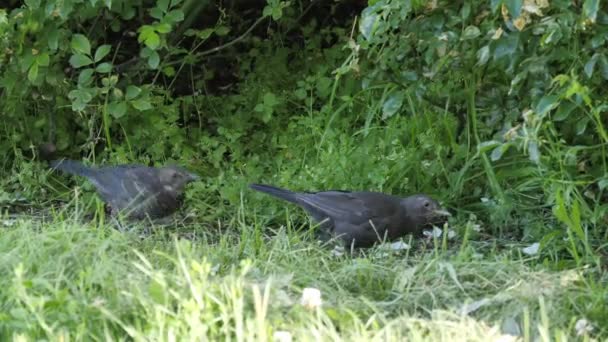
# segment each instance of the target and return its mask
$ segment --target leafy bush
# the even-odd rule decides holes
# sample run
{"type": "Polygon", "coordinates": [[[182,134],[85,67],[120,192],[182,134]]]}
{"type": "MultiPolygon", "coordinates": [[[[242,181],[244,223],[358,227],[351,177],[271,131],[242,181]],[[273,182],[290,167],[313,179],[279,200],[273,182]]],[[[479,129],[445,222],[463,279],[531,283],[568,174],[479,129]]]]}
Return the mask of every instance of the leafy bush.
{"type": "MultiPolygon", "coordinates": [[[[24,6],[0,12],[1,93],[5,120],[0,147],[9,152],[3,156],[6,190],[18,190],[32,202],[40,192],[13,174],[39,142],[54,140],[63,156],[98,158],[102,162],[178,160],[208,177],[189,200],[215,209],[204,214],[209,219],[233,214],[247,181],[265,181],[299,189],[343,188],[374,189],[395,193],[430,192],[466,215],[473,213],[486,221],[490,233],[521,236],[566,248],[577,261],[605,237],[606,143],[603,84],[608,76],[608,60],[605,55],[606,11],[597,1],[498,0],[478,2],[376,0],[356,16],[361,8],[357,1],[337,4],[270,0],[266,3],[226,2],[223,7],[210,2],[167,0],[149,1],[69,2],[51,0],[25,2],[24,6]]],[[[275,211],[281,204],[254,194],[255,201],[267,201],[275,211]]]]}

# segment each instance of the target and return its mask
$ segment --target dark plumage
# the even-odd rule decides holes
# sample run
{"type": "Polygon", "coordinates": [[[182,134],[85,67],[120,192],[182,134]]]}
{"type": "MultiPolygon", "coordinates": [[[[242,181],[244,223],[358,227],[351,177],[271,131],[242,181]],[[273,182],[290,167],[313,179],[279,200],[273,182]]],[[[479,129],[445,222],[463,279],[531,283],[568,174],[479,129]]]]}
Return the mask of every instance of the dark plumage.
{"type": "Polygon", "coordinates": [[[131,219],[160,218],[170,215],[178,209],[181,203],[180,198],[187,184],[198,179],[197,175],[177,166],[169,166],[160,168],[148,167],[140,165],[121,165],[95,168],[86,166],[80,162],[71,160],[55,160],[50,163],[51,167],[70,174],[84,176],[92,182],[101,198],[110,205],[113,215],[120,213],[131,219]]]}
{"type": "Polygon", "coordinates": [[[358,247],[368,247],[379,241],[385,240],[393,240],[408,234],[419,235],[425,226],[444,216],[450,216],[449,212],[441,208],[435,200],[425,195],[415,195],[403,198],[376,192],[323,191],[314,193],[304,192],[294,192],[268,185],[256,184],[250,184],[251,188],[294,203],[306,210],[318,223],[326,220],[321,227],[330,231],[342,238],[346,245],[358,247]]]}

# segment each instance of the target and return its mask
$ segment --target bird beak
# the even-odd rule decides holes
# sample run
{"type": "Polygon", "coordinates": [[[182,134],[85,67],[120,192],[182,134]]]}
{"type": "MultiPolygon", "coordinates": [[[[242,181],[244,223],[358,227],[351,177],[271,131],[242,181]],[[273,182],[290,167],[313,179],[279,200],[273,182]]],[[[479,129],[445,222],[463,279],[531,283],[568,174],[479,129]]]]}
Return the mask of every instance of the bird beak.
{"type": "Polygon", "coordinates": [[[440,209],[434,210],[433,213],[437,216],[448,216],[448,217],[452,216],[450,212],[442,208],[440,209]]]}

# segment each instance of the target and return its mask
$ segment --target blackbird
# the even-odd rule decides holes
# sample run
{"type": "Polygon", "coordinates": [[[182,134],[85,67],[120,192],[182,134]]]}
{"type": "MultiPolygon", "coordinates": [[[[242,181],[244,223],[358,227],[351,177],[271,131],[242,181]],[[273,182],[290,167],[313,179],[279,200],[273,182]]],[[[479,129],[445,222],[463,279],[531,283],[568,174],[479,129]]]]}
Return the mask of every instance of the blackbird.
{"type": "Polygon", "coordinates": [[[72,160],[55,160],[50,163],[52,168],[71,174],[86,177],[94,185],[102,199],[111,207],[111,215],[115,216],[120,212],[130,219],[161,218],[169,215],[176,211],[181,205],[180,198],[186,185],[191,182],[199,179],[199,176],[177,166],[170,166],[159,168],[149,167],[141,165],[121,165],[95,168],[86,166],[80,162],[72,160]]]}
{"type": "Polygon", "coordinates": [[[428,224],[434,223],[443,216],[451,216],[449,212],[439,206],[438,202],[428,196],[420,194],[402,198],[377,192],[354,192],[338,190],[315,192],[295,192],[268,185],[256,184],[250,184],[251,188],[299,205],[311,215],[315,221],[320,222],[322,229],[328,230],[343,240],[346,246],[367,247],[385,239],[390,241],[408,234],[420,235],[424,227],[428,224]]]}

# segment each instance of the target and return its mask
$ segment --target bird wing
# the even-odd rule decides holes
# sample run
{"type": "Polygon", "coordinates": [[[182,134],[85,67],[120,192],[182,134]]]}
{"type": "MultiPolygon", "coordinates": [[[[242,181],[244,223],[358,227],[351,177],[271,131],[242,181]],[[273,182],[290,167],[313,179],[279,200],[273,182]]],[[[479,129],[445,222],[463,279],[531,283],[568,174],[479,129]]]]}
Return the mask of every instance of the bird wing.
{"type": "Polygon", "coordinates": [[[149,172],[148,168],[134,165],[124,165],[116,167],[108,167],[100,169],[94,177],[90,177],[91,182],[95,185],[102,198],[118,210],[123,210],[129,207],[128,211],[135,210],[142,207],[148,206],[150,201],[155,199],[153,186],[158,183],[152,172],[149,172]]]}
{"type": "Polygon", "coordinates": [[[394,215],[398,205],[393,202],[391,197],[380,193],[358,192],[334,191],[325,191],[311,194],[299,194],[298,198],[300,203],[306,206],[309,211],[315,211],[317,215],[321,214],[335,220],[342,221],[346,221],[352,224],[359,224],[364,223],[370,220],[375,220],[394,215]]]}

